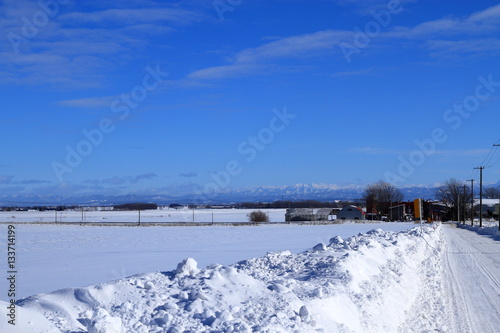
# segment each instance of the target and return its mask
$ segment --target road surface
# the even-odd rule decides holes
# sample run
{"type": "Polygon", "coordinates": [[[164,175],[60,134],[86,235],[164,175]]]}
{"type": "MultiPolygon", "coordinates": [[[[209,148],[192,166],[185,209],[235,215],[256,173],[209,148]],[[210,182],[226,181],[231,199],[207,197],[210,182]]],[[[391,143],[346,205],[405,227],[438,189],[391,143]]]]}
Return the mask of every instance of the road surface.
{"type": "Polygon", "coordinates": [[[450,314],[449,331],[460,333],[477,333],[500,332],[500,241],[496,241],[489,236],[481,235],[469,230],[457,228],[453,225],[443,225],[444,238],[447,244],[447,250],[444,256],[444,274],[446,291],[448,294],[450,314]]]}

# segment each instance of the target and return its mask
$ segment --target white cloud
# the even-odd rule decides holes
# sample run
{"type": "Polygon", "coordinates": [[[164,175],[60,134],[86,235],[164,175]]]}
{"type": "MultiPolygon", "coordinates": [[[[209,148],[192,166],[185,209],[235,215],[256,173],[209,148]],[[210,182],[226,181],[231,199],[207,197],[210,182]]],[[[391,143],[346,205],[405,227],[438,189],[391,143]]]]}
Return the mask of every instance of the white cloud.
{"type": "Polygon", "coordinates": [[[231,77],[236,77],[260,74],[265,67],[264,65],[250,64],[232,64],[230,65],[216,66],[207,68],[192,72],[188,76],[189,79],[201,80],[210,79],[219,79],[231,77]]]}
{"type": "Polygon", "coordinates": [[[312,33],[288,37],[253,48],[246,49],[238,53],[235,58],[235,63],[239,64],[244,63],[252,63],[274,59],[307,55],[315,52],[329,50],[353,34],[352,32],[344,31],[325,30],[312,33]]]}
{"type": "Polygon", "coordinates": [[[500,17],[500,4],[488,8],[484,10],[474,13],[470,16],[468,20],[472,22],[480,21],[484,22],[488,22],[489,21],[496,25],[500,24],[499,23],[498,20],[500,17]]]}
{"type": "Polygon", "coordinates": [[[410,152],[408,151],[400,150],[384,148],[364,147],[360,147],[362,148],[353,148],[349,150],[350,152],[359,153],[370,155],[392,155],[407,154],[410,152]]]}
{"type": "Polygon", "coordinates": [[[282,38],[278,40],[263,44],[254,48],[248,48],[237,53],[233,58],[230,64],[205,68],[192,72],[187,77],[191,79],[218,79],[261,74],[265,73],[273,67],[272,62],[276,60],[316,55],[323,52],[327,51],[340,52],[336,47],[340,42],[353,35],[355,32],[343,31],[325,30],[312,33],[282,38]]]}
{"type": "Polygon", "coordinates": [[[492,53],[500,53],[500,39],[490,38],[485,39],[467,40],[432,40],[427,42],[426,45],[431,53],[430,52],[431,56],[440,56],[444,54],[449,54],[453,55],[465,53],[484,54],[492,55],[492,53]]]}
{"type": "Polygon", "coordinates": [[[397,27],[386,33],[383,34],[388,37],[411,38],[423,38],[441,36],[449,36],[462,35],[473,36],[488,33],[497,33],[500,29],[500,4],[481,11],[476,12],[464,18],[445,18],[421,23],[412,28],[408,27],[397,27]]]}
{"type": "Polygon", "coordinates": [[[105,107],[109,108],[111,104],[118,96],[105,96],[103,97],[93,97],[78,99],[66,100],[57,102],[57,104],[64,106],[80,108],[101,108],[105,107]]]}
{"type": "MultiPolygon", "coordinates": [[[[411,150],[401,150],[386,148],[364,147],[359,148],[353,148],[349,150],[350,152],[359,153],[370,155],[407,155],[413,151],[411,150]]],[[[472,149],[470,150],[436,150],[431,154],[435,156],[447,157],[451,157],[455,158],[458,156],[472,157],[475,156],[481,156],[487,153],[490,149],[472,149]]]]}
{"type": "MultiPolygon", "coordinates": [[[[491,50],[497,50],[497,46],[500,41],[495,35],[490,38],[475,39],[471,37],[483,34],[500,32],[500,4],[472,14],[464,18],[446,18],[424,22],[413,27],[406,27],[402,26],[389,28],[375,38],[383,43],[393,43],[401,39],[425,40],[425,44],[433,56],[441,55],[447,52],[481,52],[491,50]],[[458,41],[447,38],[457,36],[469,36],[469,38],[458,41]],[[445,37],[438,40],[432,39],[438,36],[445,37]]],[[[354,28],[352,31],[340,30],[325,30],[283,38],[263,44],[259,46],[245,49],[235,54],[227,65],[209,67],[192,72],[188,75],[189,79],[207,80],[246,76],[265,73],[272,65],[273,61],[290,58],[317,56],[340,51],[339,46],[341,42],[351,42],[355,34],[354,28]],[[265,69],[264,65],[270,66],[265,69]]],[[[337,75],[362,74],[354,72],[342,72],[337,75]]]]}
{"type": "Polygon", "coordinates": [[[373,72],[373,67],[370,68],[353,71],[350,71],[338,72],[334,74],[333,75],[333,76],[338,77],[343,77],[356,76],[365,75],[369,73],[373,72]]]}
{"type": "Polygon", "coordinates": [[[158,177],[155,173],[149,172],[151,173],[147,173],[134,176],[130,176],[122,177],[116,176],[106,179],[102,180],[102,184],[112,185],[114,186],[118,185],[131,184],[135,184],[141,181],[146,180],[147,180],[158,177]]]}
{"type": "Polygon", "coordinates": [[[174,8],[116,8],[112,9],[90,12],[75,12],[61,15],[60,20],[72,23],[76,22],[89,23],[108,23],[127,25],[133,25],[141,23],[162,22],[167,22],[179,24],[186,24],[201,20],[204,17],[200,14],[189,10],[174,8]]]}
{"type": "Polygon", "coordinates": [[[0,184],[11,184],[12,182],[13,176],[9,175],[0,175],[0,184]]]}
{"type": "Polygon", "coordinates": [[[193,172],[184,172],[179,174],[179,177],[184,177],[188,178],[197,177],[198,175],[197,173],[193,172]]]}
{"type": "MultiPolygon", "coordinates": [[[[35,12],[43,12],[36,2],[22,0],[16,1],[6,0],[1,8],[0,30],[6,36],[10,33],[24,39],[20,42],[11,43],[8,38],[0,39],[0,78],[0,84],[41,85],[50,85],[67,89],[86,87],[98,87],[103,85],[110,73],[124,65],[136,55],[151,45],[151,35],[165,34],[173,31],[172,24],[183,25],[205,20],[204,16],[196,11],[167,7],[161,2],[149,3],[150,8],[128,2],[129,8],[115,8],[90,12],[76,12],[62,13],[71,10],[71,6],[61,6],[61,10],[47,20],[46,24],[37,28],[37,33],[25,39],[22,30],[24,19],[30,20],[35,12]]],[[[125,6],[123,2],[115,6],[125,6]]]]}
{"type": "Polygon", "coordinates": [[[467,157],[482,156],[490,151],[488,150],[490,149],[471,149],[469,150],[441,150],[435,151],[434,155],[440,155],[440,156],[457,158],[458,157],[467,157]]]}

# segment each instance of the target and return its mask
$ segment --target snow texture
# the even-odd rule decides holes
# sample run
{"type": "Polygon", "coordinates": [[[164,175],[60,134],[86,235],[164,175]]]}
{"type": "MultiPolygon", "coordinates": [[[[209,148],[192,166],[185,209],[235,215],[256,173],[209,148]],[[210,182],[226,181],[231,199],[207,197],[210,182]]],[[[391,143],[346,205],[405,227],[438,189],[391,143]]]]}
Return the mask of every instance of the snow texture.
{"type": "MultiPolygon", "coordinates": [[[[73,210],[67,210],[62,212],[46,211],[0,211],[0,222],[14,222],[18,223],[27,222],[32,222],[47,223],[54,222],[57,217],[57,222],[78,223],[97,222],[105,224],[108,223],[138,223],[138,212],[105,210],[85,211],[73,210]]],[[[154,210],[147,210],[141,211],[141,222],[146,223],[167,223],[182,222],[186,223],[193,222],[199,222],[203,223],[212,222],[220,222],[224,223],[237,222],[248,222],[248,214],[256,209],[197,209],[193,210],[185,207],[179,209],[169,208],[165,208],[154,210]]],[[[286,209],[264,209],[263,211],[269,216],[270,222],[285,222],[285,215],[286,209]]]]}
{"type": "Polygon", "coordinates": [[[444,259],[444,284],[447,295],[447,304],[450,332],[499,332],[500,326],[500,243],[490,235],[497,235],[498,226],[494,225],[496,230],[489,228],[474,228],[478,233],[456,228],[452,225],[443,228],[447,250],[444,259]]]}
{"type": "MultiPolygon", "coordinates": [[[[179,262],[188,257],[195,258],[200,269],[214,263],[228,265],[246,259],[264,256],[268,252],[274,252],[286,249],[295,254],[302,252],[313,244],[322,243],[327,244],[331,235],[338,235],[344,238],[376,228],[393,231],[404,231],[415,227],[413,223],[346,223],[341,224],[323,225],[294,225],[282,224],[234,227],[230,226],[151,227],[113,227],[66,225],[37,225],[21,223],[16,225],[19,253],[19,271],[16,295],[18,299],[55,290],[77,286],[87,286],[146,272],[162,271],[175,268],[179,262]]],[[[9,301],[6,293],[0,293],[0,300],[9,301]]],[[[0,245],[0,254],[8,248],[0,245]]],[[[4,231],[0,235],[6,235],[6,225],[4,231]]]]}
{"type": "Polygon", "coordinates": [[[136,275],[112,282],[81,288],[69,288],[50,293],[32,296],[18,301],[19,308],[29,314],[19,318],[47,328],[43,332],[108,332],[168,332],[329,332],[449,332],[443,297],[443,236],[440,224],[399,232],[394,232],[377,229],[345,239],[335,236],[327,244],[319,244],[307,251],[296,254],[286,251],[270,253],[262,257],[245,260],[232,265],[211,265],[200,270],[195,260],[190,257],[179,263],[176,270],[136,275]]]}
{"type": "Polygon", "coordinates": [[[479,227],[479,225],[470,226],[470,225],[461,224],[457,224],[458,227],[463,229],[467,229],[468,230],[473,231],[481,235],[488,235],[492,236],[495,240],[500,240],[500,231],[498,225],[498,223],[493,223],[485,222],[483,227],[479,227]]]}

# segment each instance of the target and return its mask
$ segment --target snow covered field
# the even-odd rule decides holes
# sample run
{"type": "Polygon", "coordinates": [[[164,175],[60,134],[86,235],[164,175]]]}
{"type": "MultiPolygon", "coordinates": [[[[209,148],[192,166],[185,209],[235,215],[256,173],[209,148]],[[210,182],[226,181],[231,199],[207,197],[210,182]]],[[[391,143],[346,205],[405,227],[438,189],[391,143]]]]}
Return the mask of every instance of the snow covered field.
{"type": "MultiPolygon", "coordinates": [[[[60,212],[52,211],[33,212],[29,211],[0,211],[0,222],[56,222],[75,222],[79,223],[84,222],[99,222],[103,223],[110,222],[124,222],[137,223],[139,219],[139,212],[123,211],[108,211],[104,210],[94,211],[64,211],[60,212]]],[[[248,214],[256,209],[195,209],[193,210],[185,208],[179,209],[166,208],[155,210],[146,210],[140,212],[140,222],[159,223],[186,222],[248,222],[248,214]]],[[[269,216],[270,222],[284,222],[286,209],[263,209],[269,216]]]]}
{"type": "MultiPolygon", "coordinates": [[[[232,227],[85,227],[61,225],[19,225],[19,277],[34,287],[27,294],[63,289],[22,299],[17,305],[18,325],[14,328],[0,320],[0,332],[86,332],[90,333],[131,332],[429,332],[496,332],[500,322],[498,242],[490,237],[444,225],[431,225],[421,228],[414,225],[397,223],[359,224],[350,223],[342,225],[307,226],[279,225],[232,227]],[[86,279],[97,279],[100,284],[84,287],[95,282],[81,282],[86,279]],[[468,245],[470,234],[474,235],[472,248],[468,245]],[[55,287],[44,284],[52,279],[55,287]],[[484,258],[483,252],[492,253],[484,258]]],[[[0,316],[6,317],[7,303],[0,301],[0,316]]]]}
{"type": "MultiPolygon", "coordinates": [[[[379,227],[388,230],[407,230],[415,225],[406,223],[358,224],[350,223],[342,225],[325,225],[309,226],[291,225],[231,226],[155,227],[107,227],[60,225],[46,225],[16,224],[16,230],[19,273],[18,280],[18,296],[23,297],[67,287],[82,286],[113,280],[139,273],[170,270],[176,267],[177,263],[188,257],[194,257],[201,267],[216,263],[227,265],[246,259],[260,257],[269,252],[288,250],[294,253],[302,252],[313,244],[327,241],[333,235],[347,237],[379,227]]],[[[1,235],[7,234],[7,225],[0,225],[1,235]]],[[[5,253],[4,236],[0,238],[2,243],[1,252],[5,253]]],[[[0,300],[6,300],[6,294],[0,292],[0,300]]]]}
{"type": "MultiPolygon", "coordinates": [[[[55,248],[62,235],[57,229],[73,229],[64,250],[68,261],[55,260],[60,267],[59,272],[76,270],[83,275],[87,270],[101,271],[105,266],[95,266],[95,259],[105,247],[102,264],[112,265],[115,261],[111,249],[121,253],[120,245],[126,241],[120,230],[150,243],[147,236],[176,234],[178,250],[194,248],[201,239],[208,239],[213,245],[220,242],[227,252],[240,249],[239,257],[249,259],[232,266],[212,265],[203,269],[203,264],[194,262],[202,252],[181,255],[196,258],[178,266],[165,263],[171,253],[161,251],[161,242],[156,242],[160,252],[154,253],[155,245],[145,251],[152,257],[147,261],[155,263],[159,268],[141,272],[155,271],[91,287],[67,289],[22,300],[19,317],[23,310],[40,312],[63,332],[87,331],[91,332],[181,332],[185,331],[270,332],[315,331],[322,326],[328,332],[348,324],[351,328],[361,327],[360,318],[365,316],[358,312],[356,297],[360,297],[366,292],[380,301],[380,287],[387,288],[406,273],[410,274],[403,287],[407,289],[419,273],[410,269],[425,257],[426,248],[416,232],[411,235],[384,232],[380,229],[365,236],[357,236],[345,242],[341,239],[375,227],[407,229],[414,225],[386,224],[354,224],[323,226],[298,226],[280,225],[255,227],[125,228],[50,226],[46,234],[40,234],[44,226],[33,226],[34,235],[40,237],[38,241],[19,246],[34,247],[38,262],[44,257],[43,248],[55,248]],[[251,243],[259,244],[261,253],[251,252],[251,243]],[[304,251],[320,242],[323,244],[314,251],[304,251]],[[401,251],[410,251],[415,260],[405,257],[401,251]],[[83,244],[95,245],[90,254],[83,244]],[[324,307],[336,307],[330,316],[324,307]],[[381,283],[381,277],[388,277],[390,284],[381,283]],[[86,269],[79,272],[79,267],[86,262],[86,269]],[[83,255],[84,262],[79,262],[79,255],[83,255]],[[276,252],[266,255],[269,249],[276,252]],[[190,239],[185,236],[198,235],[190,239]]],[[[38,279],[45,279],[45,273],[51,271],[40,262],[38,279]]],[[[130,262],[143,262],[143,258],[132,257],[130,262]]],[[[129,249],[124,251],[128,256],[139,248],[129,249]]],[[[19,271],[26,275],[25,267],[20,266],[19,271]]],[[[61,283],[65,280],[61,277],[53,276],[61,283]]],[[[19,230],[19,235],[27,235],[26,231],[19,230]]],[[[213,260],[213,264],[225,260],[213,260]]],[[[389,299],[396,296],[387,294],[389,299]]]]}

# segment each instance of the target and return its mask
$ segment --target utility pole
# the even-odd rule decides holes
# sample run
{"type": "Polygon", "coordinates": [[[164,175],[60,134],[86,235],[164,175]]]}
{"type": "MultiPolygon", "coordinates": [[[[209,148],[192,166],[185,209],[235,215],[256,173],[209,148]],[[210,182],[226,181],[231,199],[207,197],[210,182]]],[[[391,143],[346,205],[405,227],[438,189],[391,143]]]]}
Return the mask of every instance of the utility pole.
{"type": "Polygon", "coordinates": [[[462,212],[463,219],[463,223],[465,226],[466,220],[466,195],[467,185],[465,184],[464,183],[463,188],[464,192],[463,193],[462,207],[463,213],[462,212]]]}
{"type": "Polygon", "coordinates": [[[480,171],[480,202],[479,215],[480,229],[482,226],[482,191],[483,169],[485,168],[484,166],[480,166],[473,169],[479,169],[480,171]]]}
{"type": "Polygon", "coordinates": [[[474,179],[470,179],[472,180],[466,180],[471,182],[471,226],[473,226],[474,212],[474,179]]]}
{"type": "MultiPolygon", "coordinates": [[[[500,232],[500,199],[499,202],[499,212],[498,216],[499,224],[498,229],[500,232]]],[[[500,147],[500,144],[493,144],[494,147],[500,147]]]]}

